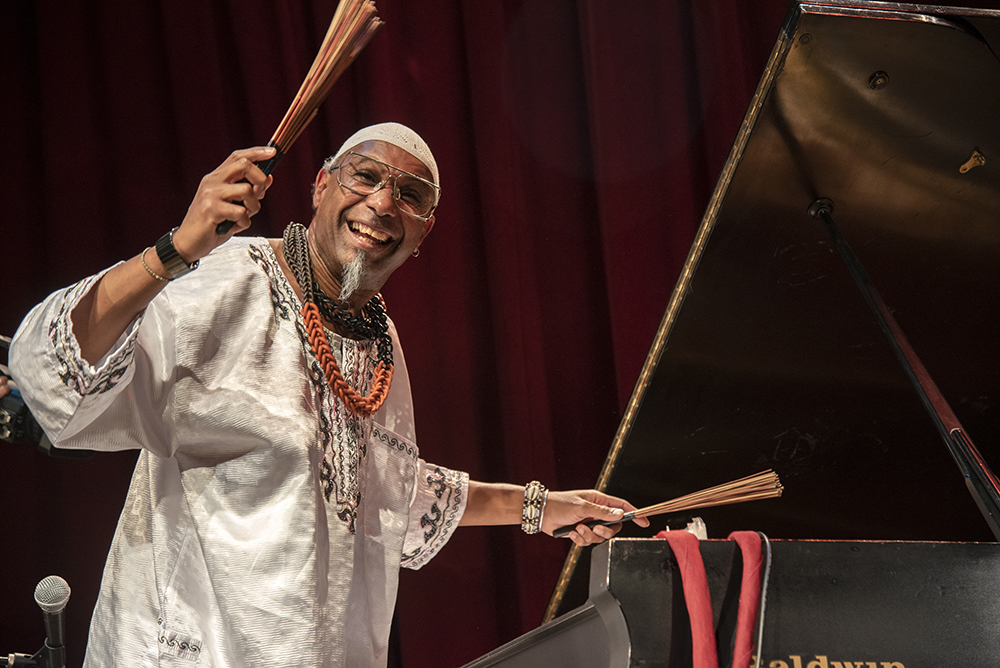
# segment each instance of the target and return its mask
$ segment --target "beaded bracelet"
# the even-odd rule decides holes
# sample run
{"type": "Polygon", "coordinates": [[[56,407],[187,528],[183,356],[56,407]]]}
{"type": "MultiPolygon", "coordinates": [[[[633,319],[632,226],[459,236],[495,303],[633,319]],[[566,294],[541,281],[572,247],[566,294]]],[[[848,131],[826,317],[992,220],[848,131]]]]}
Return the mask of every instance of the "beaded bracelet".
{"type": "Polygon", "coordinates": [[[532,534],[540,532],[544,510],[547,501],[548,491],[539,481],[532,481],[525,486],[524,499],[521,528],[525,533],[532,534]]]}
{"type": "Polygon", "coordinates": [[[147,264],[144,258],[146,252],[153,247],[148,247],[141,253],[141,261],[142,265],[147,272],[154,278],[159,281],[164,282],[168,282],[172,280],[172,279],[161,276],[154,272],[147,264]]]}

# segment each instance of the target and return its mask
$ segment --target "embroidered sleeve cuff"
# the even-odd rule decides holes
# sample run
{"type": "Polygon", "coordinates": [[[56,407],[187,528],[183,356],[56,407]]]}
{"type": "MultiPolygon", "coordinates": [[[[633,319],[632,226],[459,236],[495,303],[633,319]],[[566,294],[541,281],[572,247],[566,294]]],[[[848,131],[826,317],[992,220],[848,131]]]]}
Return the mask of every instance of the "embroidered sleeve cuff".
{"type": "Polygon", "coordinates": [[[67,289],[55,317],[48,323],[48,334],[58,365],[60,378],[65,386],[81,397],[106,393],[126,380],[132,368],[130,363],[134,356],[139,324],[144,312],[139,314],[105,356],[92,366],[82,358],[79,344],[73,332],[72,312],[81,300],[105,272],[101,272],[67,289]]]}
{"type": "Polygon", "coordinates": [[[414,570],[418,569],[428,562],[444,545],[458,526],[467,504],[469,480],[468,474],[433,465],[420,460],[415,497],[410,509],[410,518],[403,550],[402,566],[414,570]]]}
{"type": "Polygon", "coordinates": [[[79,345],[73,332],[72,311],[104,273],[103,272],[52,295],[29,314],[19,329],[11,348],[11,366],[28,406],[45,431],[54,442],[70,435],[109,404],[119,392],[115,389],[127,384],[133,373],[132,363],[141,315],[131,324],[105,357],[92,365],[82,358],[79,345]]]}

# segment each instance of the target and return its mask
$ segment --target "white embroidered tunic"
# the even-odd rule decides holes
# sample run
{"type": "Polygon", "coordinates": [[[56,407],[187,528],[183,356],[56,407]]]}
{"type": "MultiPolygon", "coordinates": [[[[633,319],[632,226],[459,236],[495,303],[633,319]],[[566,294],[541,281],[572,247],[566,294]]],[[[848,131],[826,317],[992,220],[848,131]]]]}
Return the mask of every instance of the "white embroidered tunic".
{"type": "MultiPolygon", "coordinates": [[[[81,358],[69,314],[99,275],[55,293],[31,312],[19,329],[9,355],[14,375],[32,411],[57,447],[110,451],[139,447],[141,451],[107,562],[90,632],[85,667],[208,666],[223,668],[291,665],[317,667],[384,665],[400,566],[419,568],[446,543],[466,507],[468,475],[428,464],[418,458],[408,376],[393,324],[394,378],[384,406],[369,420],[349,414],[329,388],[305,338],[298,301],[266,240],[235,238],[203,259],[198,270],[167,285],[104,358],[93,368],[81,358]]],[[[365,394],[372,379],[374,346],[330,334],[331,346],[347,381],[365,394]]]]}

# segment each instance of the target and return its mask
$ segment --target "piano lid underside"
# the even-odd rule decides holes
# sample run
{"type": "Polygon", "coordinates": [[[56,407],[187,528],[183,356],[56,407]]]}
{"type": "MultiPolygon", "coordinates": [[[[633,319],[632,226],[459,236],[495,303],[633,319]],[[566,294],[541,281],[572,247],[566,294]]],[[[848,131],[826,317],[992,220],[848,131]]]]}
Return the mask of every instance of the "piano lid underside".
{"type": "MultiPolygon", "coordinates": [[[[773,537],[993,541],[953,461],[820,223],[807,216],[808,205],[820,195],[835,201],[834,217],[922,360],[987,461],[1000,462],[999,351],[993,326],[1000,321],[1000,300],[995,298],[1000,254],[1000,17],[880,19],[810,12],[808,7],[786,24],[787,55],[772,78],[751,133],[729,183],[717,190],[718,213],[704,222],[713,228],[692,278],[678,287],[685,295],[648,386],[642,388],[641,408],[626,437],[607,490],[644,506],[773,467],[786,487],[781,499],[699,511],[714,538],[737,529],[758,529],[773,537]],[[959,168],[977,149],[988,160],[963,174],[959,168]],[[888,75],[885,87],[868,83],[878,71],[888,75]]],[[[626,535],[650,535],[649,530],[626,530],[626,535]]]]}

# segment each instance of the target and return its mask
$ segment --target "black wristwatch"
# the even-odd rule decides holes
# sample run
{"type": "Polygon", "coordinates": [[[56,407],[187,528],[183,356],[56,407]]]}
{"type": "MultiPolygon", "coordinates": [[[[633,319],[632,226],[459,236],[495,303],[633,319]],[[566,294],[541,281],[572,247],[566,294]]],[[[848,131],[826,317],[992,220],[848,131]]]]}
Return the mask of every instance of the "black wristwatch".
{"type": "Polygon", "coordinates": [[[167,233],[162,236],[156,243],[155,248],[158,258],[163,265],[171,279],[177,279],[192,271],[198,267],[199,261],[197,260],[190,264],[187,264],[177,251],[172,242],[173,233],[179,228],[175,227],[167,233]]]}

